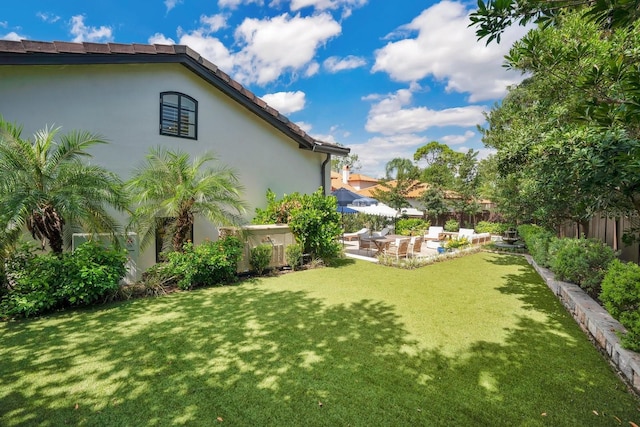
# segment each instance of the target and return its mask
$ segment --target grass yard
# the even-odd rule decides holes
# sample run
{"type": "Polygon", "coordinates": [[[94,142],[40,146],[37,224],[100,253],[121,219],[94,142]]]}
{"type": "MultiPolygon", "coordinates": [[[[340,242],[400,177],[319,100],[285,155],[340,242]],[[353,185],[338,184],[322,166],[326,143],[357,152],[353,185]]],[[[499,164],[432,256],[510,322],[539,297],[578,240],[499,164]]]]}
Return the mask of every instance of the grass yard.
{"type": "Polygon", "coordinates": [[[341,267],[318,269],[261,279],[237,286],[205,289],[153,299],[128,301],[92,310],[62,313],[48,318],[0,324],[0,425],[166,426],[170,425],[287,426],[402,426],[466,425],[489,426],[607,426],[640,424],[640,405],[525,260],[518,256],[481,253],[413,270],[402,270],[347,259],[341,267]]]}

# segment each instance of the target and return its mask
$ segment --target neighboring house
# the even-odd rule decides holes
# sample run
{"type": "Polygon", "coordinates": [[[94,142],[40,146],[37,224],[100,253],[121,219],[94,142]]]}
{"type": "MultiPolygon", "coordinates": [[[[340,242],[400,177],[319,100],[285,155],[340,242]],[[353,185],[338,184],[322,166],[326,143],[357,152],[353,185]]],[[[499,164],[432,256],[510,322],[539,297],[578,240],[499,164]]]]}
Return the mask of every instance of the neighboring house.
{"type": "Polygon", "coordinates": [[[351,191],[356,192],[372,187],[378,184],[379,180],[362,174],[351,174],[349,168],[345,166],[341,173],[333,171],[331,173],[331,186],[333,191],[339,188],[345,188],[351,191]]]}
{"type": "MultiPolygon", "coordinates": [[[[248,202],[247,221],[253,217],[256,207],[265,207],[267,189],[271,189],[279,196],[295,192],[312,193],[322,186],[326,195],[330,193],[330,168],[332,155],[342,156],[349,153],[348,149],[314,139],[203,57],[186,46],[160,45],[14,41],[0,41],[0,112],[6,120],[24,125],[23,137],[30,137],[34,132],[47,126],[62,126],[62,133],[74,130],[84,130],[100,134],[111,143],[94,148],[92,161],[106,167],[127,179],[134,168],[142,162],[150,147],[159,145],[172,149],[181,149],[194,156],[209,150],[214,152],[220,163],[235,168],[245,189],[244,198],[248,202]]],[[[217,238],[217,229],[203,219],[197,219],[194,229],[194,243],[217,238]]],[[[141,264],[152,265],[154,252],[151,248],[142,255],[141,264]]]]}

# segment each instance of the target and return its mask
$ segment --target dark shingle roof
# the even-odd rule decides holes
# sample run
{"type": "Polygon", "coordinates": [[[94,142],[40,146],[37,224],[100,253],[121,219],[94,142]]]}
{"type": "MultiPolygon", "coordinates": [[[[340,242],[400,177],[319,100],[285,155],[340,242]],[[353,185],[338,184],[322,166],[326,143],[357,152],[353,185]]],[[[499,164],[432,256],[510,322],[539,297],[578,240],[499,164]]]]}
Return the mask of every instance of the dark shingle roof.
{"type": "Polygon", "coordinates": [[[328,154],[345,155],[349,153],[349,149],[337,145],[316,140],[287,118],[221,70],[215,65],[187,46],[183,45],[160,45],[105,43],[44,42],[27,40],[18,41],[0,40],[0,65],[40,65],[73,64],[178,63],[183,65],[262,118],[296,141],[300,148],[328,154]]]}

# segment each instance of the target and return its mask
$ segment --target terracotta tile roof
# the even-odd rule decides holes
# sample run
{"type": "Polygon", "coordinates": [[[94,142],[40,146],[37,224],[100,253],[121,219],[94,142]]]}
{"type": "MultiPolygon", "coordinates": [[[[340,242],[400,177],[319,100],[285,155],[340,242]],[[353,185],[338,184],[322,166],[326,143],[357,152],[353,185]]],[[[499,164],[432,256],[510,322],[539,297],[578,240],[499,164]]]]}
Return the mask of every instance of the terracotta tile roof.
{"type": "MultiPolygon", "coordinates": [[[[408,199],[416,199],[420,197],[424,191],[429,188],[429,184],[425,183],[420,183],[419,181],[415,181],[416,187],[409,192],[407,196],[408,199]]],[[[374,197],[373,192],[377,190],[382,191],[388,191],[387,187],[380,184],[367,188],[358,192],[367,196],[365,197],[374,197]]],[[[450,190],[445,190],[444,194],[446,199],[454,199],[459,198],[458,193],[450,190]]],[[[397,181],[393,180],[386,183],[386,185],[393,188],[397,185],[397,181]]]]}
{"type": "Polygon", "coordinates": [[[316,140],[235,80],[232,79],[215,65],[187,46],[181,45],[160,45],[101,43],[46,42],[27,40],[18,41],[0,40],[0,65],[100,64],[147,63],[180,63],[271,124],[296,141],[300,148],[330,154],[342,156],[349,153],[349,149],[338,145],[316,140]]]}
{"type": "Polygon", "coordinates": [[[350,174],[350,181],[371,182],[379,182],[379,179],[360,174],[350,174]]]}

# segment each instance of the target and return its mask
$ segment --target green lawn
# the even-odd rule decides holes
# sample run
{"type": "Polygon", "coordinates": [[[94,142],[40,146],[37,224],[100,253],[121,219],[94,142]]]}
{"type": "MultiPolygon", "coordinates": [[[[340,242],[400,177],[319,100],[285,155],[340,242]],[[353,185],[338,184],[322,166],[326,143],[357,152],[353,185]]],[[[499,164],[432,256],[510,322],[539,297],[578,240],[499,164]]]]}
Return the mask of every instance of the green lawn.
{"type": "Polygon", "coordinates": [[[346,261],[340,267],[311,270],[262,279],[232,287],[211,288],[153,299],[129,301],[89,311],[69,312],[43,319],[0,324],[0,426],[46,425],[138,426],[142,425],[315,426],[415,426],[419,425],[534,426],[640,425],[640,405],[522,257],[481,253],[412,270],[401,270],[363,262],[346,261]]]}

